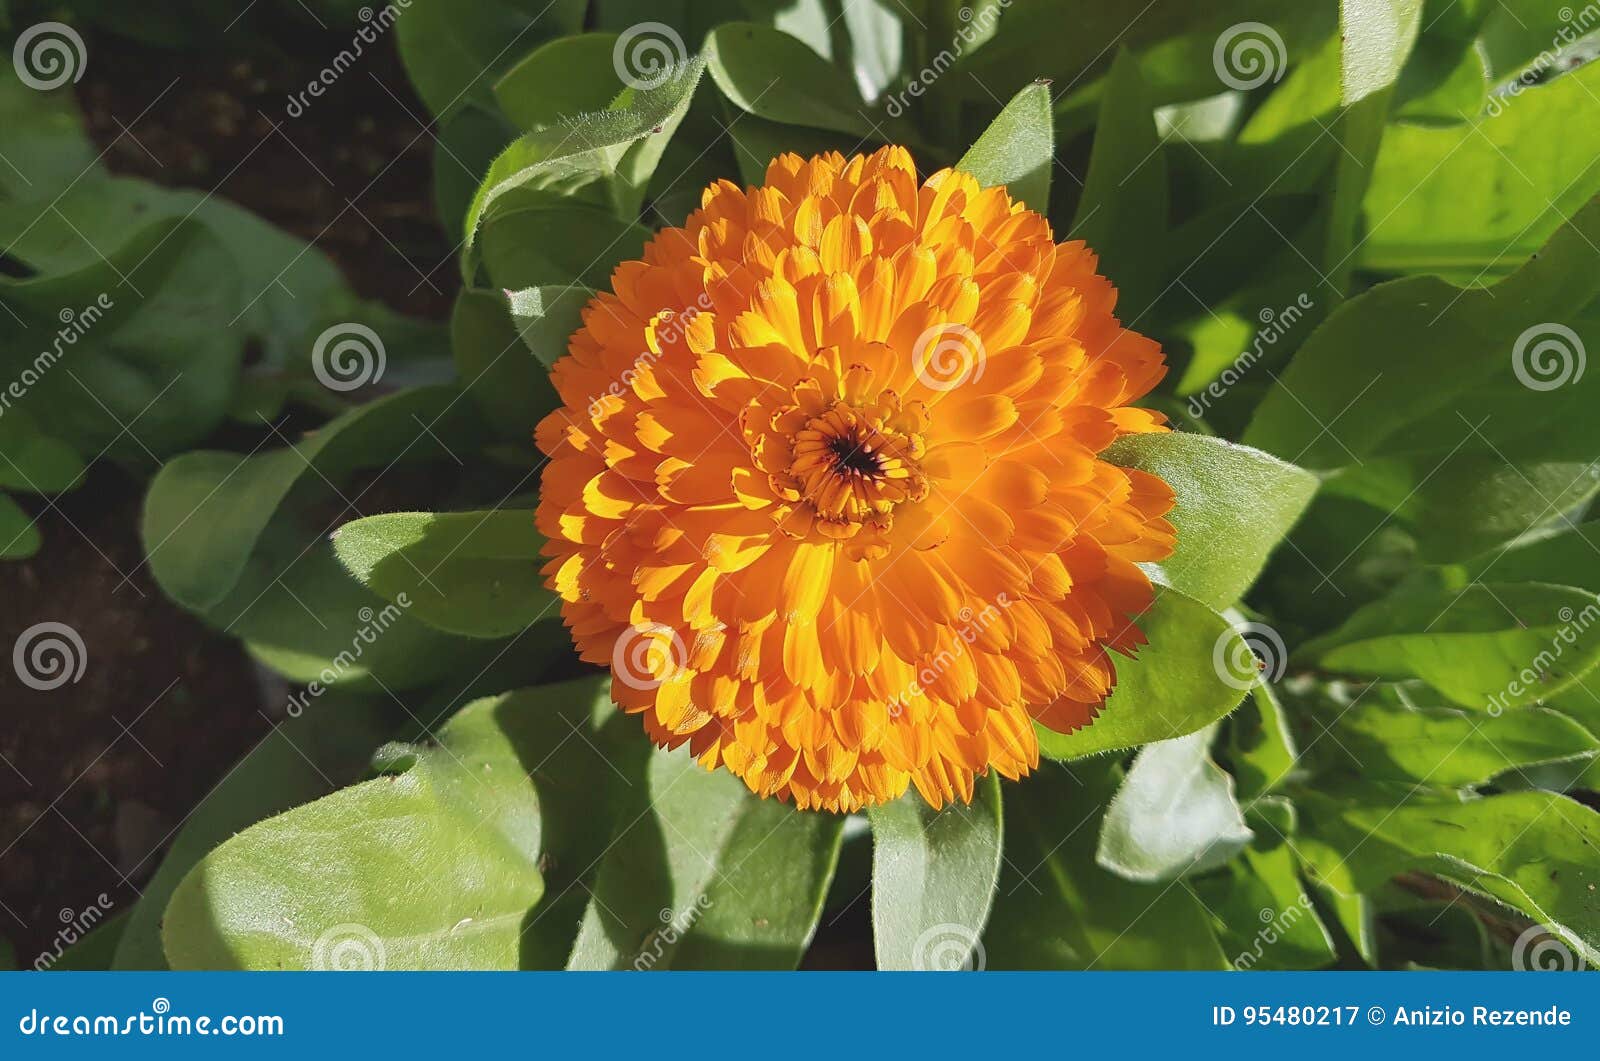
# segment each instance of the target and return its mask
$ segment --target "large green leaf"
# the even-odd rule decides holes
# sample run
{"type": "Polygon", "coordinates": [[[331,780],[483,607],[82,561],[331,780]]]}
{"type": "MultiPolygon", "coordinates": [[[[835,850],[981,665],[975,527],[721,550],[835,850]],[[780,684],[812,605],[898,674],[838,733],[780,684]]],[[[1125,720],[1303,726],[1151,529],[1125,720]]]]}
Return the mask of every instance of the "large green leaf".
{"type": "Polygon", "coordinates": [[[1600,482],[1590,472],[1600,428],[1585,412],[1600,393],[1600,373],[1582,373],[1584,336],[1598,333],[1582,312],[1600,288],[1600,204],[1590,204],[1562,229],[1533,261],[1494,288],[1465,290],[1426,276],[1381,285],[1339,307],[1307,342],[1259,406],[1244,440],[1312,468],[1344,468],[1325,488],[1394,511],[1416,532],[1427,555],[1442,560],[1462,559],[1553,520],[1600,489],[1600,482]]]}
{"type": "Polygon", "coordinates": [[[1263,452],[1207,436],[1178,432],[1132,436],[1119,440],[1103,456],[1112,463],[1145,471],[1162,478],[1173,489],[1177,504],[1168,517],[1178,532],[1174,554],[1158,566],[1162,581],[1218,610],[1233,606],[1257,578],[1272,551],[1289,532],[1317,492],[1317,477],[1263,452]]]}
{"type": "Polygon", "coordinates": [[[1365,700],[1341,713],[1317,751],[1324,759],[1367,780],[1423,783],[1443,788],[1485,783],[1505,771],[1576,759],[1592,760],[1600,749],[1600,740],[1579,724],[1554,711],[1530,707],[1492,715],[1442,708],[1409,707],[1365,700]]]}
{"type": "Polygon", "coordinates": [[[145,885],[117,943],[112,967],[121,970],[160,970],[168,967],[161,940],[161,920],[178,884],[204,856],[237,833],[265,819],[328,793],[337,784],[354,781],[361,775],[375,749],[395,733],[395,720],[381,702],[330,697],[307,711],[283,721],[223,777],[182,823],[152,879],[145,885]]]}
{"type": "Polygon", "coordinates": [[[1236,969],[1313,969],[1331,964],[1336,958],[1333,942],[1313,902],[1300,881],[1298,861],[1289,843],[1273,834],[1259,839],[1219,873],[1194,880],[1190,885],[1209,913],[1218,939],[1236,969]]]}
{"type": "Polygon", "coordinates": [[[1372,269],[1400,272],[1444,272],[1470,282],[1503,276],[1522,264],[1552,235],[1558,226],[1600,190],[1600,168],[1592,164],[1600,148],[1600,135],[1590,123],[1572,123],[1572,114],[1592,111],[1594,95],[1600,88],[1600,67],[1587,67],[1540,87],[1493,101],[1491,112],[1462,125],[1398,124],[1389,130],[1379,153],[1364,207],[1371,226],[1360,249],[1361,264],[1372,269]]]}
{"type": "Polygon", "coordinates": [[[1254,837],[1235,798],[1233,779],[1212,761],[1208,749],[1217,729],[1214,725],[1177,739],[1149,744],[1138,753],[1108,809],[1101,830],[1096,860],[1101,867],[1129,880],[1147,883],[1164,882],[1222,866],[1246,847],[1254,837]]]}
{"type": "Polygon", "coordinates": [[[582,326],[582,311],[595,294],[591,289],[576,285],[552,285],[509,293],[511,313],[524,343],[541,365],[548,370],[567,352],[570,338],[582,326]]]}
{"type": "Polygon", "coordinates": [[[757,799],[728,771],[707,772],[684,751],[654,753],[643,776],[630,779],[629,805],[606,853],[568,965],[571,969],[793,969],[812,937],[839,854],[843,820],[835,815],[798,811],[774,799],[757,799]]]}
{"type": "Polygon", "coordinates": [[[974,953],[989,914],[1002,861],[1002,802],[998,776],[992,775],[977,785],[972,805],[953,803],[935,813],[914,793],[869,810],[873,836],[873,929],[877,966],[881,969],[948,971],[982,965],[982,955],[974,953]]]}
{"type": "Polygon", "coordinates": [[[548,377],[547,367],[532,357],[519,335],[503,292],[464,288],[457,299],[452,320],[452,344],[457,368],[464,390],[481,409],[502,437],[525,445],[531,442],[537,423],[559,403],[548,377]]]}
{"type": "Polygon", "coordinates": [[[81,458],[70,446],[46,434],[42,426],[22,408],[0,410],[0,488],[35,494],[52,495],[73,489],[80,481],[85,469],[81,458]]]}
{"type": "Polygon", "coordinates": [[[1039,774],[1008,788],[1005,837],[1006,862],[989,925],[983,939],[990,968],[1051,970],[1222,969],[1228,964],[1210,928],[1206,910],[1181,883],[1156,885],[1132,883],[1101,868],[1094,858],[1105,803],[1112,797],[1117,771],[1098,765],[1064,767],[1047,763],[1039,774]]]}
{"type": "Polygon", "coordinates": [[[1240,701],[1247,686],[1233,677],[1218,661],[1245,658],[1250,650],[1226,620],[1210,608],[1174,589],[1159,589],[1153,607],[1137,621],[1149,641],[1134,660],[1116,658],[1117,685],[1099,716],[1086,728],[1064,735],[1037,728],[1042,754],[1053,759],[1071,759],[1128,749],[1193,733],[1229,713],[1240,701]]]}
{"type": "Polygon", "coordinates": [[[1590,963],[1600,960],[1600,907],[1590,886],[1596,883],[1595,851],[1600,848],[1600,814],[1572,800],[1547,792],[1522,792],[1465,800],[1408,785],[1366,785],[1338,787],[1296,797],[1305,821],[1297,846],[1323,881],[1346,895],[1377,888],[1406,870],[1434,874],[1472,893],[1498,900],[1563,935],[1590,963]]]}
{"type": "Polygon", "coordinates": [[[1430,684],[1457,705],[1496,712],[1546,699],[1577,683],[1600,659],[1600,608],[1590,594],[1573,588],[1536,583],[1474,583],[1463,586],[1433,582],[1403,586],[1388,598],[1359,610],[1342,628],[1304,645],[1299,655],[1327,670],[1394,680],[1416,678],[1430,684]]]}
{"type": "Polygon", "coordinates": [[[1525,541],[1486,553],[1467,562],[1466,569],[1474,580],[1529,581],[1576,586],[1594,593],[1600,593],[1600,522],[1588,522],[1545,537],[1525,541]]]}
{"type": "Polygon", "coordinates": [[[977,178],[982,186],[1006,185],[1012,198],[1042,214],[1048,214],[1051,180],[1055,164],[1051,89],[1047,83],[1039,82],[1024,88],[1006,106],[957,164],[956,168],[977,178]]]}
{"type": "Polygon", "coordinates": [[[453,436],[468,428],[470,410],[452,388],[434,388],[410,391],[355,409],[291,446],[255,456],[205,451],[186,454],[166,465],[152,483],[143,516],[143,538],[153,575],[167,593],[191,610],[202,611],[220,604],[235,587],[269,522],[302,483],[313,493],[334,492],[356,470],[445,457],[439,435],[453,436]]]}
{"type": "Polygon", "coordinates": [[[166,953],[174,968],[303,969],[307,968],[514,969],[524,960],[524,927],[545,889],[539,866],[550,852],[552,828],[544,813],[554,800],[567,817],[561,829],[578,830],[582,811],[565,795],[589,781],[604,761],[587,737],[569,744],[595,718],[604,684],[586,680],[473,703],[441,729],[437,745],[391,745],[378,754],[380,776],[253,826],[206,857],[177,887],[162,924],[166,953]]]}
{"type": "Polygon", "coordinates": [[[435,115],[443,118],[470,104],[492,103],[491,87],[496,77],[542,40],[582,30],[587,3],[583,0],[484,0],[466,7],[450,0],[412,0],[396,25],[400,53],[417,92],[435,115]]]}
{"type": "Polygon", "coordinates": [[[873,136],[875,123],[867,116],[867,106],[847,77],[799,40],[781,31],[758,23],[733,23],[719,26],[706,39],[704,52],[711,76],[725,97],[740,109],[765,120],[796,126],[820,128],[862,137],[873,136]]]}
{"type": "Polygon", "coordinates": [[[1250,803],[1276,790],[1287,780],[1299,761],[1299,754],[1283,708],[1273,687],[1263,681],[1253,689],[1243,708],[1232,716],[1229,723],[1228,761],[1237,783],[1240,797],[1250,803]]]}
{"type": "Polygon", "coordinates": [[[389,601],[404,605],[414,617],[444,631],[470,637],[501,638],[515,634],[538,620],[555,615],[558,598],[543,586],[539,555],[544,539],[535,531],[532,511],[483,511],[456,513],[396,513],[367,517],[344,525],[334,534],[334,548],[341,561],[361,583],[389,601]]]}

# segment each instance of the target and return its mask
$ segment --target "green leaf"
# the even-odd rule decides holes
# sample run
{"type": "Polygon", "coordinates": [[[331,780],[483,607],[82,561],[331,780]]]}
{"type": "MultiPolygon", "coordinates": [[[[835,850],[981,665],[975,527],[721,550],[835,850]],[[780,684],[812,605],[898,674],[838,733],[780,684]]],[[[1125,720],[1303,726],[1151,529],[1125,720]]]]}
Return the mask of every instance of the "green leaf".
{"type": "Polygon", "coordinates": [[[1373,890],[1405,871],[1431,873],[1467,891],[1502,902],[1561,934],[1590,963],[1600,960],[1600,909],[1589,886],[1600,883],[1593,852],[1600,847],[1600,814],[1566,797],[1542,792],[1522,792],[1465,800],[1408,785],[1337,788],[1296,798],[1305,820],[1297,845],[1313,870],[1341,894],[1373,890]]]}
{"type": "Polygon", "coordinates": [[[582,311],[594,296],[592,289],[575,285],[548,285],[509,293],[511,312],[524,343],[544,369],[553,368],[556,361],[567,354],[570,338],[582,325],[582,311]]]}
{"type": "Polygon", "coordinates": [[[978,782],[972,805],[953,803],[935,813],[914,793],[869,810],[873,836],[873,931],[877,966],[881,969],[944,971],[973,966],[973,954],[990,911],[1001,866],[1002,808],[998,777],[993,775],[978,782]]]}
{"type": "Polygon", "coordinates": [[[1579,681],[1600,659],[1600,608],[1589,594],[1573,588],[1535,583],[1474,583],[1461,587],[1447,584],[1404,585],[1388,598],[1359,610],[1342,628],[1304,645],[1298,654],[1326,670],[1392,680],[1421,679],[1456,704],[1473,709],[1495,711],[1530,704],[1555,695],[1579,681]]]}
{"type": "Polygon", "coordinates": [[[8,199],[49,201],[77,180],[99,170],[96,148],[83,131],[73,93],[69,90],[42,92],[23,85],[14,63],[0,64],[0,152],[10,164],[0,163],[0,200],[8,199]]]}
{"type": "Polygon", "coordinates": [[[1330,731],[1327,744],[1319,743],[1318,752],[1333,765],[1342,767],[1369,781],[1414,782],[1444,788],[1481,784],[1506,771],[1581,758],[1592,759],[1600,749],[1600,740],[1579,724],[1554,711],[1530,707],[1489,715],[1442,708],[1414,708],[1364,700],[1340,715],[1330,731]]]}
{"type": "Polygon", "coordinates": [[[1158,589],[1153,607],[1137,620],[1148,641],[1135,659],[1115,659],[1117,684],[1100,715],[1088,727],[1066,735],[1036,727],[1043,756],[1068,760],[1132,748],[1193,733],[1227,714],[1238,705],[1247,686],[1235,679],[1225,680],[1218,659],[1244,658],[1250,650],[1225,619],[1207,606],[1174,589],[1158,589]]]}
{"type": "Polygon", "coordinates": [[[1146,883],[1166,882],[1224,865],[1247,846],[1254,837],[1235,798],[1233,779],[1213,762],[1208,750],[1216,729],[1215,724],[1180,738],[1148,745],[1139,752],[1106,812],[1095,860],[1100,866],[1128,880],[1146,883]]]}
{"type": "Polygon", "coordinates": [[[441,729],[436,746],[391,745],[377,756],[382,775],[253,826],[206,857],[177,887],[162,926],[166,952],[173,968],[300,969],[312,968],[516,969],[522,962],[525,924],[544,891],[539,866],[551,839],[544,815],[548,787],[556,791],[577,780],[566,772],[570,764],[592,765],[581,745],[572,756],[552,754],[590,721],[604,684],[585,680],[472,703],[441,729]]]}
{"type": "Polygon", "coordinates": [[[955,168],[975,176],[983,187],[1005,185],[1013,199],[1042,214],[1048,214],[1050,186],[1055,164],[1051,89],[1048,82],[1038,82],[1023,89],[1012,99],[960,160],[955,168]]]}
{"type": "Polygon", "coordinates": [[[1168,517],[1178,532],[1174,555],[1157,567],[1164,582],[1218,610],[1233,606],[1255,581],[1271,553],[1305,511],[1318,487],[1317,477],[1261,451],[1196,434],[1176,432],[1125,437],[1112,446],[1103,458],[1124,467],[1137,468],[1162,478],[1174,491],[1177,505],[1168,517]]]}
{"type": "Polygon", "coordinates": [[[1417,40],[1422,23],[1422,0],[1341,0],[1342,76],[1341,80],[1343,101],[1347,106],[1387,88],[1399,78],[1417,40]]]}
{"type": "Polygon", "coordinates": [[[1039,774],[1007,788],[1005,863],[993,913],[983,940],[990,968],[1043,970],[1224,969],[1228,964],[1210,928],[1207,913],[1185,886],[1136,884],[1106,871],[1095,862],[1095,849],[1105,805],[1115,788],[1117,771],[1093,765],[1068,768],[1047,764],[1039,774]]]}
{"type": "Polygon", "coordinates": [[[1250,803],[1276,790],[1286,781],[1299,761],[1299,754],[1283,708],[1272,686],[1263,681],[1253,688],[1245,706],[1230,719],[1228,761],[1237,782],[1240,797],[1250,803]]]}
{"type": "Polygon", "coordinates": [[[1100,257],[1100,272],[1119,288],[1118,313],[1125,320],[1137,320],[1155,298],[1161,258],[1148,252],[1167,238],[1168,169],[1154,123],[1154,105],[1141,74],[1138,61],[1126,50],[1118,50],[1103,98],[1087,175],[1069,237],[1084,240],[1100,257]]]}
{"type": "Polygon", "coordinates": [[[751,22],[734,22],[717,27],[706,39],[704,52],[711,76],[725,97],[738,108],[759,118],[790,125],[825,129],[865,137],[874,135],[874,124],[867,116],[868,109],[855,88],[843,74],[799,40],[779,30],[751,22]]]}
{"type": "Polygon", "coordinates": [[[1344,468],[1325,488],[1395,512],[1415,531],[1426,556],[1440,560],[1462,559],[1553,520],[1600,489],[1590,469],[1600,434],[1585,412],[1600,393],[1600,374],[1581,374],[1581,334],[1593,327],[1580,313],[1600,287],[1600,204],[1589,205],[1534,260],[1493,289],[1462,290],[1434,278],[1417,277],[1381,285],[1344,304],[1310,337],[1256,411],[1244,440],[1313,468],[1344,468]]]}
{"type": "Polygon", "coordinates": [[[487,0],[465,7],[450,0],[413,0],[395,24],[400,54],[419,95],[434,115],[443,118],[470,104],[492,104],[491,87],[496,77],[530,48],[548,38],[582,31],[587,4],[582,0],[487,0]]]}
{"type": "Polygon", "coordinates": [[[588,33],[557,38],[541,45],[509,70],[492,88],[502,110],[519,129],[530,130],[557,123],[566,115],[606,109],[625,86],[614,58],[619,37],[612,33],[588,33]]]}
{"type": "Polygon", "coordinates": [[[465,390],[502,437],[525,445],[531,442],[537,423],[560,403],[548,378],[547,367],[529,355],[502,292],[464,288],[457,299],[452,320],[452,343],[457,369],[465,390]]]}
{"type": "Polygon", "coordinates": [[[85,471],[82,459],[71,447],[45,434],[39,424],[22,409],[0,409],[0,488],[44,495],[53,495],[71,490],[78,485],[85,471]]]}
{"type": "Polygon", "coordinates": [[[352,410],[292,446],[255,456],[205,451],[189,453],[167,464],[154,479],[145,504],[142,532],[153,575],[166,592],[185,607],[202,612],[220,604],[235,587],[268,524],[302,483],[315,493],[337,492],[339,483],[363,468],[382,468],[398,461],[415,462],[445,457],[439,435],[454,435],[470,414],[452,388],[411,390],[352,410]]]}
{"type": "Polygon", "coordinates": [[[48,964],[46,972],[103,972],[113,969],[113,958],[129,922],[129,911],[123,910],[104,920],[63,950],[57,958],[48,964]]]}
{"type": "Polygon", "coordinates": [[[1191,887],[1212,916],[1212,926],[1225,953],[1234,955],[1231,964],[1237,970],[1317,969],[1337,960],[1332,938],[1299,878],[1299,865],[1290,845],[1275,837],[1270,841],[1259,840],[1217,874],[1193,880],[1191,887]]]}
{"type": "Polygon", "coordinates": [[[1386,133],[1364,206],[1371,226],[1359,251],[1363,267],[1390,272],[1439,272],[1460,277],[1463,283],[1476,284],[1505,275],[1526,261],[1562,224],[1600,190],[1600,170],[1591,164],[1600,147],[1600,136],[1591,125],[1571,122],[1572,114],[1590,111],[1595,91],[1600,90],[1600,68],[1590,66],[1516,95],[1494,97],[1486,113],[1463,125],[1397,124],[1386,133]]]}
{"type": "Polygon", "coordinates": [[[374,702],[343,698],[327,698],[301,714],[285,719],[224,776],[183,822],[161,862],[130,913],[110,967],[120,970],[165,970],[167,964],[161,941],[161,920],[180,881],[210,852],[239,832],[259,822],[328,793],[336,784],[354,781],[363,773],[373,751],[395,732],[391,712],[374,702]]]}
{"type": "MultiPolygon", "coordinates": [[[[547,237],[580,238],[585,225],[560,223],[560,216],[571,210],[573,196],[586,195],[593,186],[602,184],[607,194],[586,200],[593,207],[619,208],[623,221],[636,212],[648,172],[687,111],[706,64],[695,58],[662,71],[643,87],[625,89],[606,110],[571,116],[558,125],[526,133],[494,161],[468,212],[463,255],[464,275],[470,280],[475,269],[478,231],[508,213],[545,212],[559,216],[542,220],[537,231],[547,237]]],[[[572,280],[589,258],[563,275],[496,282],[505,288],[572,280]]],[[[605,215],[598,208],[584,224],[593,228],[605,215]]],[[[519,238],[528,238],[526,224],[518,228],[519,238]]],[[[562,251],[558,243],[550,253],[562,251]]]]}
{"type": "Polygon", "coordinates": [[[605,857],[567,967],[574,969],[785,969],[795,967],[813,935],[839,854],[843,818],[798,810],[772,799],[758,799],[727,771],[706,772],[684,750],[653,753],[642,779],[633,780],[629,804],[605,857]]]}
{"type": "Polygon", "coordinates": [[[42,546],[42,539],[34,520],[7,495],[0,493],[0,560],[25,559],[35,555],[42,546]]]}
{"type": "Polygon", "coordinates": [[[1474,581],[1495,580],[1513,582],[1541,582],[1575,586],[1600,595],[1600,522],[1588,522],[1549,536],[1520,542],[1482,555],[1467,562],[1465,568],[1474,581]]]}
{"type": "Polygon", "coordinates": [[[23,279],[0,277],[0,377],[32,383],[17,405],[50,426],[51,434],[79,450],[144,463],[202,438],[223,419],[239,377],[244,341],[232,328],[240,301],[234,270],[221,243],[197,220],[173,219],[142,226],[118,246],[80,268],[23,279]]]}
{"type": "Polygon", "coordinates": [[[361,583],[429,625],[450,633],[491,639],[509,636],[556,612],[558,599],[544,587],[539,553],[544,541],[535,529],[532,511],[483,511],[456,513],[395,513],[368,517],[345,524],[333,535],[334,549],[340,560],[361,583]]]}

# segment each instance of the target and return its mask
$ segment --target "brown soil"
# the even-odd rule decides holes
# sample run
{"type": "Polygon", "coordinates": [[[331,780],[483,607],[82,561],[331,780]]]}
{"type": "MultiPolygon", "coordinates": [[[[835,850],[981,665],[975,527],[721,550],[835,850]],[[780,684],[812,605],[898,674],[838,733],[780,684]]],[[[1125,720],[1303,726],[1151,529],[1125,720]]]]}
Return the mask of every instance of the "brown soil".
{"type": "MultiPolygon", "coordinates": [[[[8,656],[24,631],[41,622],[65,623],[80,635],[88,661],[80,681],[46,692],[21,683],[8,658],[0,663],[0,940],[10,939],[21,967],[53,947],[61,926],[107,896],[115,913],[126,909],[157,864],[170,834],[227,769],[268,731],[253,666],[240,648],[166,600],[145,569],[137,530],[144,483],[102,466],[81,489],[50,506],[31,498],[46,546],[26,563],[0,563],[0,649],[8,656]]],[[[454,296],[453,247],[433,217],[428,120],[390,47],[370,54],[300,118],[285,120],[287,93],[305,84],[347,40],[294,40],[291,54],[244,55],[229,49],[249,43],[241,33],[204,51],[166,52],[121,39],[88,37],[92,62],[77,90],[91,131],[112,170],[174,186],[215,190],[320,247],[342,267],[357,291],[416,317],[445,316],[454,296]]]]}

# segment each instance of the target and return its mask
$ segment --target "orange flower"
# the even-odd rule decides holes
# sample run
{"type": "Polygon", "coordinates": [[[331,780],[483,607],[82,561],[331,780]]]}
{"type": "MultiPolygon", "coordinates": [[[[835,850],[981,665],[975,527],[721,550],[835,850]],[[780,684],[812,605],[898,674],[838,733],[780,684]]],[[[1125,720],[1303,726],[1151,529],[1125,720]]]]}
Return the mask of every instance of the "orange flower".
{"type": "Polygon", "coordinates": [[[779,157],[758,189],[717,182],[684,227],[664,230],[592,300],[552,378],[565,405],[539,425],[538,444],[549,457],[537,523],[548,539],[546,572],[583,659],[613,668],[613,697],[664,747],[687,743],[707,769],[724,765],[759,795],[793,799],[799,807],[847,811],[898,797],[913,783],[931,805],[972,797],[975,777],[991,768],[1013,780],[1038,765],[1034,722],[1065,732],[1090,723],[1116,681],[1110,648],[1129,654],[1144,641],[1132,619],[1149,606],[1153,589],[1137,564],[1170,554],[1172,491],[1159,479],[1096,458],[1119,435],[1166,430],[1161,415],[1131,406],[1165,374],[1159,346],[1117,323],[1114,290],[1083,243],[1055,244],[1046,219],[959,171],[941,170],[919,186],[909,153],[889,147],[868,156],[779,157]]]}

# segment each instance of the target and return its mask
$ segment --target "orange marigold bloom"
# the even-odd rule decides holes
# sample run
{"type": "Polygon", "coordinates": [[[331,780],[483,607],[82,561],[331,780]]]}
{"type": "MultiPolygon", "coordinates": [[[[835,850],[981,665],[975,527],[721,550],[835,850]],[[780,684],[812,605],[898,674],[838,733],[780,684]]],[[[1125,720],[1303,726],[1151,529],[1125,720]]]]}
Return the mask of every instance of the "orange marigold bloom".
{"type": "Polygon", "coordinates": [[[684,227],[665,229],[592,300],[551,377],[564,404],[536,432],[548,457],[537,524],[548,539],[545,572],[583,659],[613,668],[613,697],[664,747],[688,743],[705,768],[725,766],[757,793],[836,812],[895,799],[912,783],[932,805],[973,797],[974,779],[991,768],[1014,780],[1038,765],[1034,722],[1065,732],[1090,723],[1116,681],[1110,648],[1129,654],[1144,641],[1133,620],[1151,604],[1153,588],[1137,564],[1170,554],[1172,491],[1159,479],[1096,458],[1119,435],[1166,430],[1162,415],[1130,406],[1162,379],[1165,359],[1155,342],[1123,328],[1113,315],[1116,293],[1083,243],[1055,244],[1047,219],[967,175],[944,169],[920,184],[908,151],[888,147],[869,156],[778,157],[760,188],[715,183],[684,227]]]}

